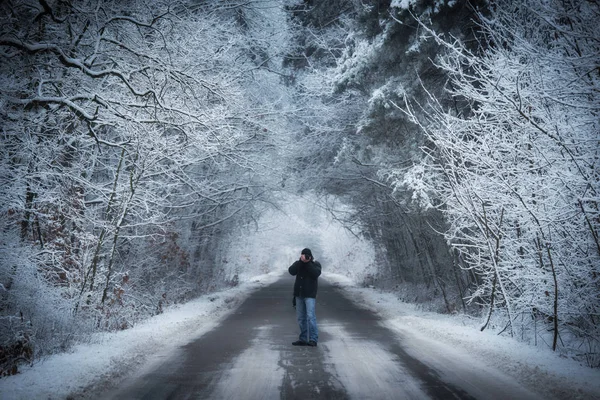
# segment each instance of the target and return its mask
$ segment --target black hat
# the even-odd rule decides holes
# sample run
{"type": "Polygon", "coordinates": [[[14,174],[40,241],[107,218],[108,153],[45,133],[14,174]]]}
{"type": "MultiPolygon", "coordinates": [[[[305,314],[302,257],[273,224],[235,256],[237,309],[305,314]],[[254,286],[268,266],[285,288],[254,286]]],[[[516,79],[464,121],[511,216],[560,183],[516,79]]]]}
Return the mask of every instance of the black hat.
{"type": "Polygon", "coordinates": [[[312,258],[312,254],[310,249],[308,248],[304,248],[301,252],[301,254],[303,254],[307,256],[312,258]]]}

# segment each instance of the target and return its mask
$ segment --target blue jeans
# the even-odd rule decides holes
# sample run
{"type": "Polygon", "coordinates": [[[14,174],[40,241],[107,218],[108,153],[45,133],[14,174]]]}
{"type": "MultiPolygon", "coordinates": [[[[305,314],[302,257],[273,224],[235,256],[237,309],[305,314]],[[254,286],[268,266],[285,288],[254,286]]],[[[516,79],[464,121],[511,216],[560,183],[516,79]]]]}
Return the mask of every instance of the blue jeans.
{"type": "Polygon", "coordinates": [[[318,343],[318,330],[315,309],[316,298],[308,298],[296,297],[296,315],[300,330],[299,339],[305,342],[313,341],[318,343]]]}

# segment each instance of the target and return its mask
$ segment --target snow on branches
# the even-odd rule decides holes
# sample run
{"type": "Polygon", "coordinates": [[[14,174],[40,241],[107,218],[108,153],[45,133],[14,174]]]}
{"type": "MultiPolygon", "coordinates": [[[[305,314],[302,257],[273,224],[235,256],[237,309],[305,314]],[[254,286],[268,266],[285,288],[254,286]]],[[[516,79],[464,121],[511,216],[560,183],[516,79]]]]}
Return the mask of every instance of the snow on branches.
{"type": "MultiPolygon", "coordinates": [[[[600,11],[595,2],[523,2],[518,5],[503,0],[489,18],[479,14],[481,34],[478,50],[471,50],[458,40],[445,39],[423,26],[446,50],[434,63],[449,75],[447,90],[453,97],[469,104],[466,109],[446,110],[430,95],[431,111],[424,114],[408,100],[400,107],[424,130],[435,145],[426,158],[431,175],[426,181],[427,195],[435,197],[449,224],[445,237],[460,254],[464,267],[475,271],[482,280],[469,299],[487,306],[489,312],[482,328],[486,327],[494,310],[506,317],[506,328],[513,334],[531,331],[532,321],[544,321],[553,333],[548,343],[553,349],[569,347],[573,336],[597,353],[600,337],[599,319],[600,313],[600,177],[598,165],[600,157],[600,106],[598,64],[600,29],[595,19],[600,11]]],[[[598,359],[589,362],[598,366],[598,359]]],[[[415,189],[424,190],[421,183],[415,189]]],[[[413,186],[409,180],[403,184],[413,186]]]]}

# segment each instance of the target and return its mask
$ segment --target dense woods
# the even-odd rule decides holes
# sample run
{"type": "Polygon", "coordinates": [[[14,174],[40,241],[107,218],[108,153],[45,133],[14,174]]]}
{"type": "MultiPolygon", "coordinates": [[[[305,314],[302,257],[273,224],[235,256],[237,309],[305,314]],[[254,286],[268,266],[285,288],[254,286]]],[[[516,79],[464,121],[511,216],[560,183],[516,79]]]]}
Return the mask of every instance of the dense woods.
{"type": "Polygon", "coordinates": [[[536,345],[545,345],[599,366],[600,308],[599,112],[600,6],[596,1],[488,2],[418,0],[368,1],[80,1],[13,0],[0,4],[1,108],[0,353],[2,374],[15,373],[18,363],[62,350],[98,330],[124,329],[174,303],[237,281],[220,263],[238,235],[287,193],[296,194],[309,185],[316,199],[336,198],[348,206],[342,215],[335,206],[329,211],[377,249],[377,273],[369,273],[366,283],[397,292],[399,297],[444,312],[468,312],[481,317],[483,330],[490,327],[536,345]]]}
{"type": "MultiPolygon", "coordinates": [[[[219,251],[220,237],[249,218],[266,193],[264,176],[273,142],[267,137],[280,112],[271,98],[279,97],[262,70],[277,62],[277,40],[264,25],[264,16],[257,11],[218,5],[195,5],[182,2],[76,2],[14,1],[2,3],[2,75],[2,239],[0,280],[2,292],[2,357],[28,359],[63,347],[97,329],[125,329],[139,319],[161,311],[162,307],[212,289],[220,283],[219,272],[212,263],[219,251]]],[[[284,41],[285,32],[276,32],[284,41]]]]}
{"type": "Polygon", "coordinates": [[[310,2],[297,8],[294,17],[302,22],[303,35],[296,59],[308,58],[302,67],[312,72],[298,82],[311,95],[322,124],[314,124],[315,117],[306,122],[308,130],[322,138],[315,149],[326,161],[320,174],[323,190],[344,198],[356,211],[346,219],[349,225],[358,219],[366,224],[365,236],[374,241],[380,250],[379,275],[372,278],[378,286],[391,287],[406,301],[425,302],[449,313],[460,309],[482,313],[482,330],[492,326],[505,334],[582,356],[591,365],[598,366],[600,286],[598,272],[600,264],[598,196],[599,178],[599,28],[594,21],[600,13],[598,2],[581,1],[519,2],[394,1],[369,3],[335,2],[310,2]]]}

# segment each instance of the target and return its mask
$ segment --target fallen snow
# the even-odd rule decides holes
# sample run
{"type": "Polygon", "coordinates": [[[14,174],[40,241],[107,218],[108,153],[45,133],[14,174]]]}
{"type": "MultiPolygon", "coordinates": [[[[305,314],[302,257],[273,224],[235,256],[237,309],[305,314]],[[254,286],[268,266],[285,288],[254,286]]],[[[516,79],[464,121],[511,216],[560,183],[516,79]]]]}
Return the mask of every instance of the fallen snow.
{"type": "Polygon", "coordinates": [[[280,356],[278,351],[264,345],[265,338],[268,338],[271,326],[263,326],[257,337],[253,339],[251,346],[240,355],[236,359],[234,364],[225,375],[224,379],[220,380],[212,397],[216,399],[231,400],[240,400],[240,386],[243,386],[244,398],[251,399],[278,400],[281,398],[280,391],[280,386],[284,376],[284,370],[279,365],[280,356]],[[260,364],[260,368],[256,367],[260,364]]]}
{"type": "Polygon", "coordinates": [[[258,288],[276,281],[281,275],[281,270],[255,277],[237,287],[203,296],[187,303],[167,308],[164,313],[156,316],[128,330],[111,333],[95,335],[90,344],[82,344],[73,348],[70,352],[51,356],[29,367],[22,368],[20,374],[0,379],[0,399],[64,399],[68,397],[85,398],[88,394],[92,396],[103,388],[109,387],[132,370],[137,370],[137,376],[150,370],[169,354],[176,351],[181,346],[197,338],[212,329],[251,293],[258,288]]]}
{"type": "Polygon", "coordinates": [[[330,373],[340,380],[344,388],[358,399],[370,399],[375,395],[378,400],[409,399],[424,399],[428,398],[411,375],[395,360],[396,356],[387,351],[376,342],[362,339],[356,339],[339,324],[332,324],[325,321],[320,321],[319,328],[322,332],[326,332],[337,339],[327,342],[326,365],[331,367],[330,373]]]}
{"type": "MultiPolygon", "coordinates": [[[[323,278],[345,289],[356,302],[379,313],[387,326],[401,337],[411,355],[441,371],[448,380],[464,379],[453,372],[453,365],[475,365],[472,373],[499,377],[495,384],[502,387],[502,376],[507,376],[545,397],[554,397],[562,399],[600,399],[600,370],[588,368],[573,360],[560,357],[545,347],[532,347],[488,330],[481,332],[477,329],[479,322],[460,315],[443,315],[421,311],[413,305],[400,302],[393,293],[385,293],[375,289],[358,287],[349,279],[340,275],[324,273],[323,278]]],[[[67,353],[55,355],[26,368],[18,375],[0,379],[0,399],[64,399],[70,396],[78,398],[91,397],[102,389],[116,384],[125,376],[131,376],[131,371],[138,375],[150,370],[169,354],[212,329],[253,291],[280,278],[281,270],[253,278],[235,288],[204,296],[188,303],[168,308],[164,313],[125,331],[95,336],[91,344],[80,344],[67,353]]],[[[243,364],[251,362],[242,356],[239,366],[231,371],[231,379],[244,372],[243,364]]],[[[350,382],[356,371],[348,370],[343,372],[350,382]]],[[[387,366],[386,355],[378,354],[387,366]]],[[[276,378],[281,372],[274,365],[276,378]]],[[[385,379],[385,373],[377,379],[385,379]]],[[[325,329],[335,329],[324,325],[325,329]]]]}
{"type": "Polygon", "coordinates": [[[494,371],[498,371],[514,379],[525,387],[547,398],[570,399],[600,399],[600,369],[592,369],[574,360],[560,357],[545,346],[534,347],[505,336],[498,336],[497,332],[491,330],[479,331],[481,321],[462,315],[448,315],[422,311],[415,305],[401,302],[396,295],[371,288],[358,287],[349,279],[341,275],[328,274],[327,279],[348,291],[355,302],[376,312],[386,321],[385,325],[400,336],[409,354],[440,371],[445,372],[444,379],[462,381],[461,377],[452,375],[461,368],[452,369],[453,364],[459,365],[463,370],[465,365],[477,366],[473,373],[478,374],[485,369],[483,375],[494,376],[494,371]]]}

